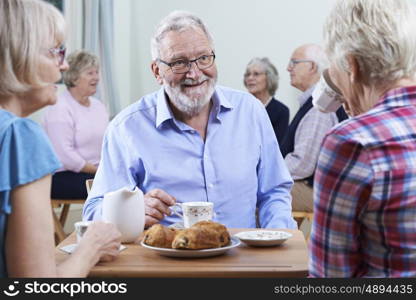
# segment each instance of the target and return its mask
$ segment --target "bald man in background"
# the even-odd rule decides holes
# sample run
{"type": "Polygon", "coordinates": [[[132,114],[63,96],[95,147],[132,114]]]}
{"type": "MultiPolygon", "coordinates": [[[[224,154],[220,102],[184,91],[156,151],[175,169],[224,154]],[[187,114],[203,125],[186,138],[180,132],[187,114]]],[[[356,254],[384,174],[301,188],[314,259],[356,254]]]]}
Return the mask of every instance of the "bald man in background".
{"type": "Polygon", "coordinates": [[[286,70],[290,73],[291,85],[303,92],[298,99],[299,105],[299,109],[291,122],[282,142],[281,151],[292,177],[295,181],[292,191],[292,210],[313,212],[313,178],[323,138],[330,128],[348,117],[342,109],[336,113],[322,113],[312,105],[312,93],[316,84],[319,80],[322,73],[328,66],[328,61],[326,55],[321,47],[315,44],[305,44],[294,50],[286,70]]]}

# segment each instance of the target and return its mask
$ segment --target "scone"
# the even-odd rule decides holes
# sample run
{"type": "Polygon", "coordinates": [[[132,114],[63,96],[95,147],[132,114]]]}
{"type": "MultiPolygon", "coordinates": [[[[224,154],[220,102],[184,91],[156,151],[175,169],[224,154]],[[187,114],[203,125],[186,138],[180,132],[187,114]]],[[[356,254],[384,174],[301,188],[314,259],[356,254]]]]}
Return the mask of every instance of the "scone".
{"type": "Polygon", "coordinates": [[[177,229],[171,228],[166,227],[160,224],[155,224],[147,230],[143,239],[144,243],[151,246],[165,248],[172,248],[172,242],[174,239],[178,231],[177,229]]]}
{"type": "Polygon", "coordinates": [[[227,229],[224,225],[217,222],[209,221],[201,221],[196,223],[191,227],[196,227],[205,228],[210,231],[214,231],[218,237],[219,238],[220,246],[221,247],[229,245],[230,241],[230,235],[227,229]]]}
{"type": "Polygon", "coordinates": [[[221,224],[215,222],[209,221],[202,221],[195,224],[189,228],[177,233],[172,243],[172,248],[179,249],[195,249],[193,250],[202,249],[217,248],[222,247],[229,244],[230,240],[230,236],[225,226],[221,224]]]}

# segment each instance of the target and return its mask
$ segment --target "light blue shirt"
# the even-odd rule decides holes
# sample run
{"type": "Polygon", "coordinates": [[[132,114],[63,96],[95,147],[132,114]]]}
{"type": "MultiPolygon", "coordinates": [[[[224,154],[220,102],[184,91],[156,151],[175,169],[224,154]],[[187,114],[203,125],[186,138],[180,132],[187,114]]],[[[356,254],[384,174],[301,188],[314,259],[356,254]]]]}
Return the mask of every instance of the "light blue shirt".
{"type": "MultiPolygon", "coordinates": [[[[118,114],[108,127],[104,140],[100,164],[94,180],[94,184],[83,210],[85,220],[100,219],[103,194],[126,186],[132,190],[136,185],[145,193],[156,188],[162,189],[176,198],[177,202],[204,201],[214,202],[215,220],[231,228],[256,228],[255,211],[258,206],[261,227],[274,228],[297,228],[296,224],[291,215],[291,201],[290,190],[293,182],[282,157],[267,113],[261,103],[250,94],[217,86],[212,98],[213,104],[210,114],[205,143],[196,130],[175,118],[168,104],[163,88],[157,92],[147,95],[118,114]]],[[[176,215],[164,217],[161,223],[167,225],[180,221],[176,215]]]]}

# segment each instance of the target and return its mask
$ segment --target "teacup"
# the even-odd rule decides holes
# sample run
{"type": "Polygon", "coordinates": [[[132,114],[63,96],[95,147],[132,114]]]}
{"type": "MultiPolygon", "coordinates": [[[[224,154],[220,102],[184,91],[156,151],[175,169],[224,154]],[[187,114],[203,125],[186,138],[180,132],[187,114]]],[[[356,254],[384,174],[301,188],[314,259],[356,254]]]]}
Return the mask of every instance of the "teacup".
{"type": "Polygon", "coordinates": [[[177,215],[183,219],[184,227],[187,228],[191,227],[194,224],[200,221],[212,220],[214,215],[213,204],[212,202],[186,202],[184,203],[178,203],[172,206],[173,213],[177,215]],[[182,213],[178,212],[177,209],[181,209],[182,213]]]}
{"type": "Polygon", "coordinates": [[[329,113],[330,112],[336,112],[341,106],[344,101],[341,91],[339,90],[331,80],[329,74],[328,69],[325,69],[322,74],[320,79],[316,85],[312,95],[313,100],[312,101],[313,105],[318,109],[323,112],[329,113]]]}
{"type": "Polygon", "coordinates": [[[93,222],[91,221],[78,221],[80,222],[76,222],[74,225],[77,238],[77,243],[79,243],[82,237],[87,230],[89,225],[93,222]]]}

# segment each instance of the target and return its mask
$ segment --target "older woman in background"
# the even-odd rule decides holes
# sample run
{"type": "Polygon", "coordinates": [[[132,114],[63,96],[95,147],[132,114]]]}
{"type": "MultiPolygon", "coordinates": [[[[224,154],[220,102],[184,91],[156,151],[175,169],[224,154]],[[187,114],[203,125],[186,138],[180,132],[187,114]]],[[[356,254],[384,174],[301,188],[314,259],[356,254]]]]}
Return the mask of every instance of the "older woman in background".
{"type": "Polygon", "coordinates": [[[68,56],[69,69],[64,74],[64,82],[69,89],[59,96],[57,104],[49,108],[45,115],[43,125],[63,166],[52,178],[52,198],[74,199],[87,197],[85,186],[85,181],[94,177],[99,162],[102,141],[109,119],[105,106],[98,100],[91,96],[96,93],[99,77],[99,62],[96,56],[86,51],[77,51],[68,56]]]}
{"type": "Polygon", "coordinates": [[[416,16],[415,9],[406,0],[343,0],[336,3],[326,23],[324,33],[326,48],[331,64],[329,74],[345,98],[347,109],[352,117],[330,131],[324,140],[317,167],[314,190],[314,218],[311,241],[310,276],[319,277],[416,277],[416,79],[416,16]]]}
{"type": "Polygon", "coordinates": [[[0,154],[0,277],[71,277],[86,276],[91,268],[101,259],[111,259],[118,254],[120,235],[113,224],[95,223],[90,225],[76,249],[68,259],[56,266],[50,195],[51,175],[60,165],[45,134],[39,125],[25,117],[45,106],[56,103],[56,89],[55,82],[62,78],[60,73],[68,67],[64,59],[65,49],[62,45],[64,38],[64,18],[52,5],[40,0],[1,0],[0,8],[0,154]]]}
{"type": "Polygon", "coordinates": [[[282,103],[274,98],[275,93],[278,88],[279,75],[277,70],[267,57],[259,58],[255,57],[248,63],[244,77],[244,84],[248,91],[262,102],[266,109],[273,127],[276,137],[280,145],[282,139],[288,127],[289,121],[289,109],[282,103]]]}

